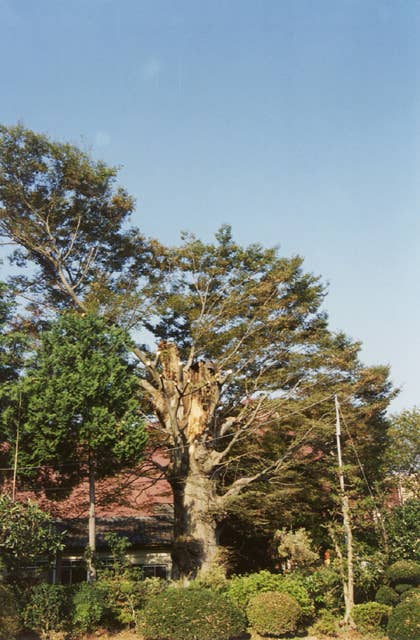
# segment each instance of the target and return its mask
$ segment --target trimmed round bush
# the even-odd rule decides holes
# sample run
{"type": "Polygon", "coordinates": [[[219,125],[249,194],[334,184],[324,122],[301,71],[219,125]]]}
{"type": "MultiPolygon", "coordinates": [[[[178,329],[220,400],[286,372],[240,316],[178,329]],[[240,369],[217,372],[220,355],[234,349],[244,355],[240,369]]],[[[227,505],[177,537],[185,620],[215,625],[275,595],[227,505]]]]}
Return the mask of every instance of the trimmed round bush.
{"type": "Polygon", "coordinates": [[[356,604],[353,609],[352,616],[353,614],[353,619],[358,629],[364,632],[378,631],[386,627],[391,607],[387,605],[376,602],[368,602],[361,604],[356,604]]]}
{"type": "Polygon", "coordinates": [[[251,599],[260,593],[269,592],[279,592],[288,594],[296,599],[302,610],[302,614],[305,619],[309,620],[313,618],[315,611],[315,607],[305,583],[305,579],[291,575],[273,574],[266,570],[260,572],[242,576],[234,576],[229,582],[227,594],[232,601],[240,608],[245,611],[251,599]]]}
{"type": "Polygon", "coordinates": [[[413,589],[413,585],[408,583],[398,583],[400,584],[396,584],[394,588],[395,590],[398,594],[402,594],[407,591],[413,589]]]}
{"type": "Polygon", "coordinates": [[[273,574],[266,570],[259,571],[261,572],[244,575],[233,576],[230,580],[227,593],[230,599],[239,607],[245,611],[249,602],[253,597],[262,592],[277,591],[282,578],[280,574],[273,574]]]}
{"type": "Polygon", "coordinates": [[[416,586],[420,584],[420,564],[410,560],[402,560],[394,563],[387,568],[385,574],[389,582],[393,585],[405,583],[408,583],[416,586]]]}
{"type": "Polygon", "coordinates": [[[375,598],[376,602],[386,605],[391,606],[395,606],[399,601],[399,594],[392,588],[386,585],[382,585],[376,593],[375,598]]]}
{"type": "Polygon", "coordinates": [[[415,600],[409,600],[398,604],[393,610],[390,615],[387,628],[387,632],[390,640],[420,640],[420,609],[419,602],[415,600]]]}
{"type": "Polygon", "coordinates": [[[276,591],[292,596],[297,602],[301,608],[302,613],[302,617],[307,622],[311,621],[315,615],[315,606],[311,598],[307,589],[297,577],[286,575],[281,577],[276,591]]]}
{"type": "Polygon", "coordinates": [[[69,597],[68,590],[63,585],[42,583],[33,586],[30,592],[27,604],[23,611],[23,621],[26,627],[37,632],[41,632],[44,636],[48,636],[52,631],[61,631],[67,627],[69,622],[69,597]]]}
{"type": "Polygon", "coordinates": [[[20,629],[20,625],[15,598],[11,589],[4,585],[0,584],[0,638],[7,640],[11,640],[15,638],[20,629]]]}
{"type": "Polygon", "coordinates": [[[295,598],[285,593],[273,592],[267,592],[259,594],[252,598],[247,608],[247,614],[250,625],[256,632],[264,636],[282,635],[296,631],[302,612],[301,608],[295,598]]]}
{"type": "Polygon", "coordinates": [[[169,588],[147,603],[142,613],[141,618],[140,630],[146,640],[229,640],[237,637],[244,633],[247,626],[245,616],[235,605],[222,595],[206,589],[188,588],[169,588]]]}
{"type": "Polygon", "coordinates": [[[420,588],[413,588],[409,590],[404,592],[401,596],[400,600],[405,602],[410,601],[417,601],[420,607],[420,588]]]}

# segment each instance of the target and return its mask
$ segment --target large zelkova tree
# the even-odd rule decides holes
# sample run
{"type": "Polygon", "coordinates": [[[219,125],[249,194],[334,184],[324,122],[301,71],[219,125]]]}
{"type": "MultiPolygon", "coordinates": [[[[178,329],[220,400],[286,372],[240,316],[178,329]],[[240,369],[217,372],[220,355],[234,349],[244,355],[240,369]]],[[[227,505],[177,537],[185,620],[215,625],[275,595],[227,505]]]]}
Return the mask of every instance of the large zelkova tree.
{"type": "MultiPolygon", "coordinates": [[[[0,229],[5,237],[20,246],[14,260],[20,265],[32,264],[32,270],[14,281],[21,294],[58,311],[67,306],[104,315],[109,323],[128,323],[148,333],[147,345],[137,345],[133,350],[139,361],[139,383],[143,391],[143,403],[155,417],[150,438],[167,456],[167,464],[158,465],[173,489],[175,523],[174,564],[177,573],[193,575],[199,568],[208,569],[216,559],[221,525],[234,502],[252,487],[272,479],[287,478],[291,469],[324,455],[319,444],[332,439],[333,393],[342,392],[351,427],[359,427],[358,419],[364,418],[362,438],[366,451],[380,448],[385,436],[384,410],[391,394],[387,369],[365,370],[356,359],[359,346],[341,335],[332,335],[321,307],[326,291],[319,279],[303,271],[301,257],[282,258],[276,250],[254,245],[243,248],[233,240],[229,227],[221,228],[213,245],[186,235],[179,247],[165,249],[156,242],[146,242],[136,230],[122,232],[121,221],[126,215],[107,215],[115,200],[110,191],[113,175],[70,146],[53,144],[46,138],[20,128],[0,130],[0,229]],[[72,170],[75,187],[59,187],[68,156],[74,159],[72,170]],[[107,187],[97,208],[96,188],[98,173],[107,176],[107,187]],[[87,165],[84,182],[77,179],[87,165]],[[59,164],[53,160],[58,151],[61,155],[59,164]],[[84,197],[76,195],[82,184],[84,197]]],[[[124,193],[123,203],[131,202],[124,193]]]]}
{"type": "MultiPolygon", "coordinates": [[[[272,498],[271,486],[283,489],[283,498],[304,485],[311,464],[324,469],[324,479],[334,482],[335,414],[333,396],[339,393],[346,418],[346,441],[351,439],[358,456],[365,462],[364,473],[372,476],[386,442],[386,409],[392,394],[387,367],[364,368],[358,358],[360,346],[341,334],[333,335],[328,329],[326,317],[321,308],[325,290],[318,279],[304,272],[301,258],[284,259],[273,249],[264,249],[257,245],[244,248],[234,242],[229,227],[218,231],[215,244],[205,244],[193,237],[186,237],[182,246],[169,252],[167,275],[162,279],[156,296],[155,315],[147,324],[148,330],[161,341],[151,359],[140,355],[149,377],[143,382],[159,420],[171,457],[166,473],[174,492],[176,539],[188,543],[180,546],[180,565],[189,541],[193,544],[186,556],[190,563],[194,548],[201,564],[212,563],[222,522],[232,510],[242,509],[245,495],[254,494],[260,508],[272,498]]],[[[358,463],[353,446],[346,462],[358,463]]]]}
{"type": "Polygon", "coordinates": [[[89,481],[89,576],[95,578],[95,487],[97,479],[113,474],[124,468],[136,466],[142,457],[146,441],[144,421],[139,415],[139,386],[133,363],[129,361],[127,348],[130,342],[126,333],[118,327],[110,327],[104,319],[97,316],[82,316],[67,312],[47,330],[41,333],[39,344],[26,367],[25,373],[15,382],[2,387],[1,395],[8,393],[9,403],[2,415],[3,430],[14,452],[18,443],[18,459],[20,475],[39,480],[41,474],[44,485],[68,490],[86,476],[89,481]],[[17,413],[19,413],[19,432],[15,430],[17,413]]]}

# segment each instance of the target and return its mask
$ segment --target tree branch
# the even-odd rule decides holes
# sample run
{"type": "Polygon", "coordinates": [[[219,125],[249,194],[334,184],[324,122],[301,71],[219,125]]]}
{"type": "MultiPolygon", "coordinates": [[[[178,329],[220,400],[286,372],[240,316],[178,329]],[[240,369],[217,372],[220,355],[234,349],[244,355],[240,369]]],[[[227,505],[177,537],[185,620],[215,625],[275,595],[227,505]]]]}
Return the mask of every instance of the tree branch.
{"type": "Polygon", "coordinates": [[[276,475],[280,470],[284,470],[288,467],[290,463],[284,463],[292,454],[298,446],[300,446],[309,434],[314,428],[313,426],[307,430],[303,436],[295,441],[288,449],[285,454],[259,472],[252,476],[241,478],[235,481],[224,495],[219,497],[221,503],[227,502],[231,498],[235,497],[246,487],[252,483],[264,477],[276,475]]]}

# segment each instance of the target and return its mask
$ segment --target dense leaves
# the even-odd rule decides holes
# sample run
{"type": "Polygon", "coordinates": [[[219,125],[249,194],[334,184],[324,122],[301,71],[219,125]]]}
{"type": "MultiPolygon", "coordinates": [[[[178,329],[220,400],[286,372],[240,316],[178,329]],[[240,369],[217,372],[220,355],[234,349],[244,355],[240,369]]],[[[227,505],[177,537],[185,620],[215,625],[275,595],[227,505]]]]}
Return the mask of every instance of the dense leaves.
{"type": "Polygon", "coordinates": [[[387,627],[387,632],[390,640],[420,640],[420,611],[419,600],[414,600],[403,602],[396,606],[390,615],[387,627]]]}
{"type": "Polygon", "coordinates": [[[391,585],[397,585],[402,583],[416,586],[420,585],[420,563],[408,560],[399,560],[391,565],[386,569],[385,576],[391,585]]]}
{"type": "Polygon", "coordinates": [[[386,528],[390,552],[390,556],[392,560],[405,559],[420,562],[420,499],[413,498],[401,505],[394,507],[390,512],[386,514],[386,528]]]}
{"type": "Polygon", "coordinates": [[[173,640],[227,640],[241,636],[246,629],[246,620],[244,615],[231,603],[223,596],[204,589],[183,588],[177,589],[171,589],[167,590],[148,602],[143,612],[141,630],[146,640],[165,640],[169,638],[173,640]]]}
{"type": "Polygon", "coordinates": [[[30,261],[37,271],[14,278],[16,292],[27,294],[30,300],[46,299],[56,307],[72,305],[89,307],[92,293],[96,291],[95,302],[108,307],[115,296],[124,305],[122,294],[129,294],[132,287],[132,278],[142,272],[143,239],[136,229],[125,230],[124,226],[134,206],[133,200],[123,188],[115,188],[116,169],[107,167],[104,163],[95,161],[73,145],[53,142],[46,136],[37,134],[19,125],[15,127],[0,127],[0,234],[19,245],[13,255],[13,262],[22,267],[30,261]]]}
{"type": "Polygon", "coordinates": [[[393,416],[388,434],[391,445],[387,451],[386,460],[389,471],[397,474],[414,478],[420,471],[420,410],[416,408],[410,410],[406,410],[393,416]]]}
{"type": "Polygon", "coordinates": [[[302,578],[298,576],[290,576],[279,574],[273,574],[264,570],[257,573],[241,576],[235,576],[230,580],[227,593],[232,600],[241,608],[245,610],[252,598],[261,593],[270,592],[275,592],[287,594],[295,599],[301,608],[301,614],[307,619],[311,619],[314,613],[314,605],[302,578]]]}
{"type": "Polygon", "coordinates": [[[55,553],[63,548],[63,536],[57,532],[49,515],[45,513],[34,503],[29,501],[25,503],[15,502],[3,493],[0,497],[0,557],[10,569],[14,569],[18,563],[29,562],[42,558],[53,557],[55,553]]]}
{"type": "Polygon", "coordinates": [[[28,595],[28,600],[23,611],[23,619],[25,626],[29,629],[41,632],[42,638],[49,638],[51,633],[65,629],[68,622],[68,617],[70,609],[70,595],[68,589],[62,585],[41,583],[33,586],[28,595]]]}
{"type": "MultiPolygon", "coordinates": [[[[22,474],[39,476],[39,471],[32,468],[42,466],[59,472],[62,479],[68,486],[84,474],[89,461],[93,461],[97,477],[137,462],[142,453],[146,438],[143,423],[138,414],[138,379],[126,355],[129,341],[125,332],[117,328],[109,328],[104,320],[94,316],[80,316],[66,313],[59,321],[41,335],[40,344],[23,378],[6,389],[15,399],[15,403],[10,405],[3,415],[4,429],[11,423],[21,401],[21,431],[19,462],[22,474]]],[[[9,434],[9,441],[14,442],[14,432],[9,434]]]]}
{"type": "Polygon", "coordinates": [[[376,602],[367,602],[360,604],[356,604],[353,610],[353,615],[354,621],[358,629],[365,632],[378,632],[386,626],[391,609],[389,606],[376,602]]]}
{"type": "Polygon", "coordinates": [[[106,593],[101,584],[95,584],[83,583],[79,585],[73,598],[73,615],[72,620],[74,629],[83,633],[91,632],[97,628],[105,615],[107,606],[106,593]]]}
{"type": "Polygon", "coordinates": [[[268,591],[257,595],[252,598],[247,608],[247,613],[248,619],[253,629],[264,636],[276,636],[288,634],[296,630],[302,613],[300,606],[292,596],[282,593],[268,591]]]}

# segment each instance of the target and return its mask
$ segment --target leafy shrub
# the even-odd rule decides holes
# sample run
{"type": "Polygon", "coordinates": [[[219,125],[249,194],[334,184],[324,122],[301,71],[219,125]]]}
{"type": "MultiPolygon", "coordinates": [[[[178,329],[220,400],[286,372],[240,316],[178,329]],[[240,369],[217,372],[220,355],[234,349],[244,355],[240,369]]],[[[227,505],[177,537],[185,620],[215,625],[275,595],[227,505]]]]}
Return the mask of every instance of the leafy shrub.
{"type": "Polygon", "coordinates": [[[219,593],[223,593],[227,591],[229,583],[228,579],[226,577],[224,569],[220,566],[215,566],[204,572],[199,571],[192,586],[200,588],[207,588],[219,593]]]}
{"type": "Polygon", "coordinates": [[[15,598],[12,590],[4,585],[0,584],[0,638],[7,640],[15,638],[20,629],[20,625],[15,598]]]}
{"type": "Polygon", "coordinates": [[[273,592],[285,593],[295,598],[300,606],[304,617],[308,619],[312,618],[316,609],[304,584],[304,579],[296,575],[290,575],[272,574],[265,570],[246,576],[235,576],[230,581],[227,594],[241,609],[245,611],[251,599],[260,593],[273,592]]]}
{"type": "Polygon", "coordinates": [[[387,632],[390,640],[420,640],[420,609],[419,602],[414,600],[406,600],[395,607],[390,615],[387,628],[387,632]]]}
{"type": "Polygon", "coordinates": [[[0,494],[0,546],[2,550],[2,559],[11,576],[16,579],[16,573],[20,573],[22,565],[32,563],[34,559],[41,557],[52,557],[56,551],[63,550],[63,534],[57,532],[55,528],[51,526],[51,517],[40,509],[35,503],[28,500],[25,504],[14,500],[4,494],[0,494]]]}
{"type": "Polygon", "coordinates": [[[356,604],[353,609],[353,618],[357,628],[364,632],[378,631],[385,627],[386,625],[391,608],[387,605],[376,602],[369,602],[361,604],[356,604]]]}
{"type": "Polygon", "coordinates": [[[319,561],[319,554],[313,550],[313,542],[309,533],[302,527],[294,531],[289,531],[284,528],[275,532],[274,536],[274,540],[276,547],[277,556],[283,561],[285,565],[291,568],[304,567],[310,566],[319,561]]]}
{"type": "Polygon", "coordinates": [[[111,623],[132,626],[136,626],[138,617],[138,611],[144,607],[149,599],[154,597],[167,588],[167,582],[158,578],[147,578],[143,580],[128,573],[125,575],[116,575],[100,581],[100,589],[105,593],[109,617],[111,623]]]}
{"type": "Polygon", "coordinates": [[[414,601],[418,602],[420,607],[420,588],[413,588],[409,590],[404,592],[401,596],[400,600],[405,602],[410,601],[414,601]]]}
{"type": "Polygon", "coordinates": [[[382,585],[376,593],[375,598],[376,602],[386,605],[391,606],[395,606],[399,601],[399,594],[392,588],[386,585],[382,585]]]}
{"type": "Polygon", "coordinates": [[[302,612],[301,608],[296,600],[291,596],[285,593],[273,592],[265,592],[257,595],[250,600],[247,609],[247,614],[250,625],[258,633],[262,635],[282,635],[296,631],[302,612]]]}
{"type": "Polygon", "coordinates": [[[386,558],[383,553],[373,550],[369,547],[360,545],[354,559],[354,584],[356,601],[361,602],[369,601],[373,599],[376,591],[382,582],[386,563],[386,558]]]}
{"type": "Polygon", "coordinates": [[[83,632],[89,632],[95,629],[104,618],[107,612],[106,592],[101,583],[81,583],[78,587],[73,598],[73,625],[76,630],[83,632]]]}
{"type": "Polygon", "coordinates": [[[409,583],[416,586],[420,584],[420,564],[410,560],[401,560],[394,563],[387,568],[385,574],[389,582],[393,585],[400,583],[409,583]]]}
{"type": "Polygon", "coordinates": [[[331,568],[327,567],[323,567],[305,577],[304,584],[314,602],[315,606],[317,610],[328,609],[336,609],[340,607],[342,603],[342,589],[340,576],[331,568]]]}
{"type": "Polygon", "coordinates": [[[396,560],[405,559],[414,560],[420,563],[420,499],[413,498],[401,505],[394,508],[391,513],[387,514],[385,521],[391,557],[396,560]]]}
{"type": "Polygon", "coordinates": [[[265,570],[260,571],[260,572],[242,576],[235,576],[231,578],[227,592],[230,599],[238,606],[245,611],[250,599],[262,592],[277,591],[281,577],[280,575],[272,574],[265,570]]]}
{"type": "Polygon", "coordinates": [[[205,589],[187,588],[170,588],[148,602],[142,613],[141,632],[147,640],[218,640],[227,640],[241,635],[246,630],[246,618],[238,608],[224,596],[205,589]]]}
{"type": "Polygon", "coordinates": [[[60,631],[68,627],[70,607],[68,590],[62,585],[57,585],[42,583],[32,587],[28,597],[28,601],[23,611],[23,621],[26,627],[30,629],[41,633],[44,637],[48,637],[54,631],[60,631]]]}
{"type": "Polygon", "coordinates": [[[338,633],[340,620],[329,610],[321,610],[318,618],[314,624],[308,630],[310,634],[318,635],[319,634],[331,637],[337,637],[338,633]]]}
{"type": "Polygon", "coordinates": [[[413,589],[413,585],[408,583],[399,583],[394,586],[395,591],[399,594],[402,594],[407,591],[413,589]]]}
{"type": "Polygon", "coordinates": [[[127,557],[127,553],[132,544],[126,536],[121,536],[114,532],[108,532],[104,534],[104,540],[109,548],[112,556],[112,566],[108,570],[113,575],[118,575],[125,572],[124,571],[128,568],[129,564],[127,557]]]}
{"type": "Polygon", "coordinates": [[[307,621],[312,620],[315,614],[315,607],[307,589],[304,585],[302,579],[292,575],[288,575],[284,576],[280,576],[278,587],[276,590],[280,593],[284,593],[293,597],[298,603],[302,611],[302,617],[307,621]]]}

